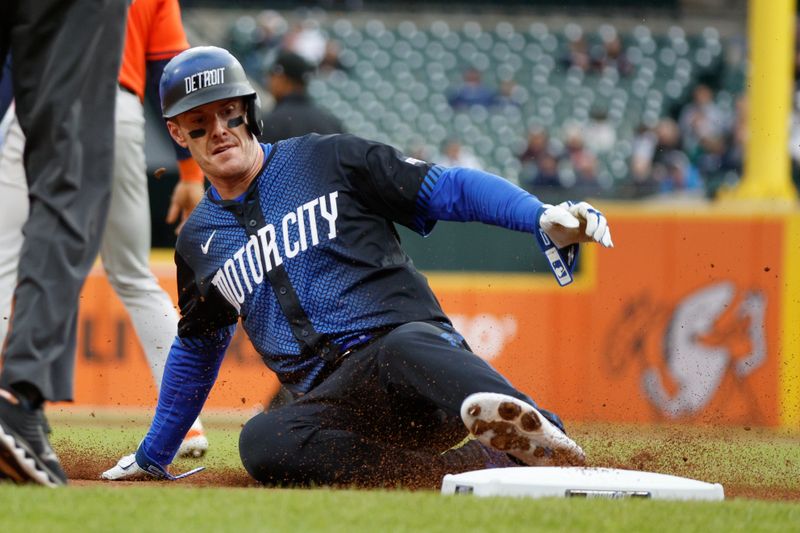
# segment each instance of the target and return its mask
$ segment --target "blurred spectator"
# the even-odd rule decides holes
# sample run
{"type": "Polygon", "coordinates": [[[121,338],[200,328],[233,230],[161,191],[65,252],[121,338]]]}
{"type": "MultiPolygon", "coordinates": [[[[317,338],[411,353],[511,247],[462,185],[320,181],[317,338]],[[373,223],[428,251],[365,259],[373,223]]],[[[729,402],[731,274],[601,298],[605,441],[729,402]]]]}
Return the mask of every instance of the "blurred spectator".
{"type": "Polygon", "coordinates": [[[537,187],[563,187],[559,170],[559,159],[553,153],[545,152],[538,160],[533,175],[533,179],[531,185],[537,187]]]}
{"type": "Polygon", "coordinates": [[[598,163],[597,156],[588,149],[585,143],[584,133],[578,125],[570,125],[565,128],[564,138],[565,152],[565,157],[569,164],[575,179],[573,186],[581,188],[582,194],[590,194],[599,192],[601,188],[598,179],[598,163]]]}
{"type": "Polygon", "coordinates": [[[573,166],[582,159],[586,159],[593,155],[586,146],[584,134],[580,126],[573,124],[568,124],[564,129],[564,138],[565,156],[573,166]]]}
{"type": "MultiPolygon", "coordinates": [[[[726,40],[724,52],[724,60],[722,64],[721,87],[733,93],[740,93],[744,91],[746,82],[747,60],[747,39],[743,36],[733,36],[726,40]]],[[[795,59],[800,62],[800,55],[795,59]]],[[[796,79],[797,79],[798,71],[796,71],[796,79]]]]}
{"type": "Polygon", "coordinates": [[[654,166],[654,179],[658,184],[660,193],[675,193],[700,189],[700,181],[696,171],[692,167],[685,153],[676,150],[665,153],[654,166]]]}
{"type": "Polygon", "coordinates": [[[606,68],[613,68],[619,73],[620,77],[626,77],[631,75],[634,71],[634,67],[626,55],[621,39],[617,33],[613,32],[608,35],[603,37],[603,44],[592,49],[591,60],[592,69],[601,72],[606,68]]]}
{"type": "Polygon", "coordinates": [[[590,119],[584,130],[584,136],[588,149],[596,155],[604,154],[612,150],[617,140],[617,135],[616,128],[609,122],[607,109],[603,106],[597,105],[592,108],[590,115],[590,119]]]}
{"type": "Polygon", "coordinates": [[[680,115],[680,126],[683,139],[683,148],[692,166],[699,174],[703,181],[703,185],[711,192],[715,191],[723,176],[723,162],[727,149],[726,142],[728,138],[732,121],[729,113],[725,113],[714,101],[714,94],[710,87],[702,83],[695,87],[692,102],[685,106],[680,115]]]}
{"type": "Polygon", "coordinates": [[[525,188],[540,187],[561,187],[562,185],[559,169],[560,157],[560,149],[551,139],[547,130],[542,126],[536,125],[529,129],[526,148],[519,157],[521,165],[520,182],[525,188]]]}
{"type": "Polygon", "coordinates": [[[296,24],[284,37],[282,44],[283,48],[287,49],[297,54],[302,57],[312,65],[317,66],[321,63],[326,51],[327,40],[320,30],[319,22],[312,18],[308,18],[296,24]]]}
{"type": "Polygon", "coordinates": [[[442,151],[442,157],[440,163],[445,166],[452,167],[459,166],[469,168],[481,169],[482,165],[476,156],[468,149],[463,146],[460,141],[451,138],[445,141],[442,151]]]}
{"type": "Polygon", "coordinates": [[[272,10],[264,10],[255,18],[249,15],[245,15],[238,18],[231,29],[228,37],[230,50],[241,62],[246,71],[251,75],[261,77],[264,71],[264,57],[279,46],[281,40],[288,26],[282,15],[272,10]]]}
{"type": "Polygon", "coordinates": [[[714,102],[714,94],[709,86],[702,83],[695,86],[692,101],[683,108],[680,114],[679,121],[680,132],[683,140],[683,146],[687,153],[692,154],[702,149],[701,144],[702,139],[717,139],[723,136],[727,129],[728,122],[725,115],[714,102]]]}
{"type": "Polygon", "coordinates": [[[496,103],[497,99],[497,92],[493,89],[483,84],[480,71],[474,68],[467,68],[463,74],[463,83],[451,92],[448,99],[451,106],[455,109],[466,108],[474,105],[478,105],[488,107],[496,103]]]}
{"type": "MultiPolygon", "coordinates": [[[[726,172],[731,172],[741,177],[743,169],[744,154],[748,136],[747,127],[747,120],[748,108],[747,101],[745,96],[739,96],[736,102],[736,112],[727,143],[726,151],[723,158],[722,166],[722,170],[726,172]]],[[[794,138],[797,145],[793,150],[790,145],[790,153],[800,155],[800,131],[797,131],[798,124],[796,124],[797,115],[798,111],[796,106],[792,116],[792,132],[790,135],[790,141],[794,138]]]]}
{"type": "Polygon", "coordinates": [[[520,157],[520,162],[524,165],[530,163],[539,164],[541,158],[550,152],[555,153],[552,148],[548,131],[543,126],[534,126],[528,131],[527,145],[520,157]]]}
{"type": "Polygon", "coordinates": [[[721,135],[716,137],[705,137],[701,140],[698,152],[693,163],[705,185],[715,188],[722,177],[724,160],[728,147],[726,137],[721,135]]]}
{"type": "Polygon", "coordinates": [[[560,59],[560,63],[565,70],[575,67],[585,72],[589,70],[591,65],[590,57],[587,43],[585,38],[582,33],[570,40],[567,51],[560,59]]]}
{"type": "Polygon", "coordinates": [[[499,107],[503,107],[510,106],[519,108],[524,104],[527,99],[524,90],[513,80],[509,79],[507,80],[503,80],[500,84],[499,91],[495,103],[499,107]]]}
{"type": "Polygon", "coordinates": [[[598,173],[598,168],[599,164],[596,156],[587,149],[571,160],[575,177],[575,182],[574,186],[580,188],[582,192],[579,196],[587,194],[598,193],[602,188],[599,182],[598,173]]]}
{"type": "Polygon", "coordinates": [[[681,151],[681,137],[679,128],[675,121],[667,118],[660,121],[656,128],[657,142],[652,165],[653,171],[653,179],[657,185],[660,192],[667,193],[699,189],[701,185],[698,175],[685,153],[681,151]]]}
{"type": "Polygon", "coordinates": [[[654,156],[658,142],[658,138],[655,130],[646,123],[639,124],[639,126],[632,142],[631,158],[629,165],[632,191],[633,197],[638,197],[655,192],[656,188],[652,173],[654,156]]]}
{"type": "Polygon", "coordinates": [[[274,109],[264,117],[263,132],[261,138],[262,142],[273,143],[279,140],[314,132],[322,134],[339,133],[343,131],[342,123],[329,112],[315,105],[308,94],[307,85],[313,75],[314,67],[302,57],[290,51],[285,50],[280,53],[268,72],[267,85],[276,102],[274,109]]]}
{"type": "Polygon", "coordinates": [[[257,17],[257,23],[259,31],[257,44],[260,49],[267,50],[275,48],[279,46],[284,35],[288,28],[288,24],[285,18],[279,12],[272,10],[263,10],[257,17]]]}
{"type": "Polygon", "coordinates": [[[339,43],[334,40],[328,40],[326,44],[325,51],[319,66],[319,73],[326,74],[336,70],[346,71],[347,70],[342,64],[339,57],[341,49],[339,43]]]}

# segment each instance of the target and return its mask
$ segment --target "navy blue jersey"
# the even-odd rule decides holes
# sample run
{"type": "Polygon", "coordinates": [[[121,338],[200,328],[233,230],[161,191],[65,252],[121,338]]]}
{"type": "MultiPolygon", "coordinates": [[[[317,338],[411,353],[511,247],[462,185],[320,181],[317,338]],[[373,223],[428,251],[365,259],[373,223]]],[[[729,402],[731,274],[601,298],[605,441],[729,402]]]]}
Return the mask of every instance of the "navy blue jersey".
{"type": "Polygon", "coordinates": [[[269,272],[282,265],[314,330],[337,341],[413,320],[448,320],[426,281],[400,246],[393,222],[400,223],[424,235],[435,223],[419,216],[419,205],[428,196],[422,184],[434,182],[443,169],[402,155],[392,147],[349,135],[310,135],[263,146],[266,156],[264,166],[244,197],[237,201],[217,200],[210,192],[195,209],[182,230],[176,248],[181,319],[178,334],[185,342],[222,344],[240,317],[252,344],[285,385],[297,392],[307,392],[331,364],[303,347],[294,334],[275,294],[286,288],[271,286],[269,272]]]}
{"type": "Polygon", "coordinates": [[[446,168],[405,157],[389,146],[346,135],[321,136],[314,134],[262,146],[266,155],[262,170],[239,200],[222,201],[212,188],[185,224],[176,248],[181,323],[166,364],[156,415],[139,451],[158,464],[169,464],[211,390],[230,339],[240,317],[252,341],[267,363],[293,392],[306,392],[321,382],[335,365],[314,342],[303,341],[306,330],[344,347],[388,327],[419,320],[448,322],[426,281],[400,247],[393,223],[398,222],[425,236],[438,220],[477,221],[531,233],[539,231],[538,221],[544,206],[539,200],[500,177],[474,169],[446,168]]]}

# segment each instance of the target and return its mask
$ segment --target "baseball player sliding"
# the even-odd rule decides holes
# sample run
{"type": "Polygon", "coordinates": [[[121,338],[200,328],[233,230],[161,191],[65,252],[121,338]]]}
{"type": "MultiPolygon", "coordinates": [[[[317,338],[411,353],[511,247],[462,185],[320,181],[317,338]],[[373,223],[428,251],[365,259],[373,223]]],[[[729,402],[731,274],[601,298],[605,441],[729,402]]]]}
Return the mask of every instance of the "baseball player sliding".
{"type": "MultiPolygon", "coordinates": [[[[147,77],[157,84],[164,65],[175,55],[189,46],[183,29],[177,0],[137,0],[129,8],[115,112],[116,128],[111,202],[100,254],[110,283],[125,305],[158,385],[163,374],[168,349],[177,327],[178,317],[170,297],[161,287],[149,268],[150,240],[150,215],[144,146],[145,122],[143,104],[147,77]]],[[[0,158],[0,243],[0,310],[5,317],[10,315],[11,299],[17,279],[17,266],[23,240],[22,227],[28,216],[28,190],[23,163],[25,138],[15,118],[9,128],[0,158]]],[[[174,192],[168,220],[176,223],[181,213],[186,216],[202,197],[204,189],[202,172],[184,148],[176,146],[181,179],[174,192]]],[[[204,454],[209,445],[199,419],[190,428],[179,454],[198,457],[204,454]]],[[[8,321],[0,319],[0,345],[6,336],[8,321]]]]}
{"type": "Polygon", "coordinates": [[[176,476],[168,471],[182,437],[205,403],[239,318],[263,360],[299,399],[289,405],[254,416],[243,428],[239,441],[242,464],[253,478],[265,484],[313,485],[352,484],[365,486],[404,484],[438,485],[443,474],[494,466],[584,464],[583,449],[566,435],[560,418],[543,409],[474,353],[449,321],[425,279],[402,250],[393,223],[400,223],[426,236],[439,220],[480,221],[538,235],[560,280],[580,241],[613,246],[605,217],[586,203],[547,205],[502,178],[477,170],[443,167],[403,156],[392,147],[349,135],[306,135],[269,144],[258,144],[257,99],[236,59],[220,47],[196,47],[179,54],[165,67],[160,86],[163,113],[174,141],[188,149],[212,184],[179,235],[175,256],[182,317],[169,354],[154,421],[140,446],[101,476],[110,480],[152,476],[176,480],[198,470],[176,476]],[[475,438],[462,447],[452,448],[471,433],[475,438]]]}

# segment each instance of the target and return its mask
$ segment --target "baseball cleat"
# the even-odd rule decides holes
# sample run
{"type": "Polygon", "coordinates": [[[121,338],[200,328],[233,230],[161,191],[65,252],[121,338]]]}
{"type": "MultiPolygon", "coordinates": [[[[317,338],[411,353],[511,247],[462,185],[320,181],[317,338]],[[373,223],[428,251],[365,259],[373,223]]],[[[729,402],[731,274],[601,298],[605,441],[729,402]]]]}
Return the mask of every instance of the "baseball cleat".
{"type": "Polygon", "coordinates": [[[585,464],[585,454],[579,446],[531,405],[508,395],[493,393],[475,393],[465,399],[461,407],[461,418],[471,433],[481,442],[497,450],[505,452],[530,466],[580,466],[585,464]]]}
{"type": "Polygon", "coordinates": [[[67,485],[67,478],[56,455],[50,446],[46,433],[46,420],[41,409],[31,410],[21,405],[14,395],[0,388],[0,472],[17,483],[32,483],[52,487],[67,485]]]}
{"type": "Polygon", "coordinates": [[[200,420],[196,419],[181,444],[178,451],[178,456],[182,457],[199,458],[204,456],[209,447],[209,443],[200,420]]]}

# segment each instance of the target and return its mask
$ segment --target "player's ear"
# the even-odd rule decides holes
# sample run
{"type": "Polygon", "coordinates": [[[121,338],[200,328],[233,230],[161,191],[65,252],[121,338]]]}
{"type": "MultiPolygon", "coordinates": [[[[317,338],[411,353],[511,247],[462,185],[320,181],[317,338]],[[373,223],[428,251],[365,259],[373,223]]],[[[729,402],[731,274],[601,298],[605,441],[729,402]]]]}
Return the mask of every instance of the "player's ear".
{"type": "Polygon", "coordinates": [[[167,122],[168,131],[175,142],[180,146],[184,148],[188,147],[186,140],[182,133],[180,128],[176,122],[172,119],[168,119],[167,122]]]}

